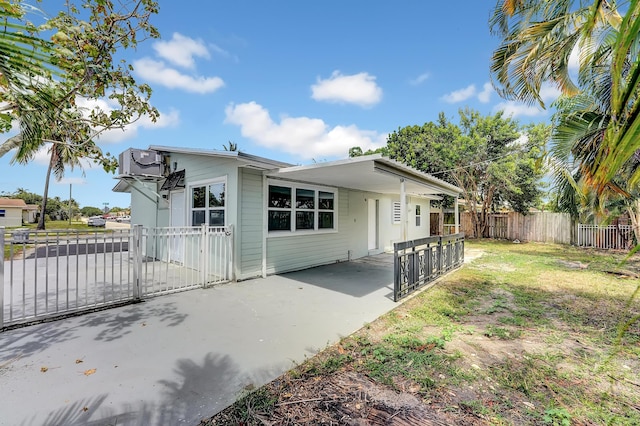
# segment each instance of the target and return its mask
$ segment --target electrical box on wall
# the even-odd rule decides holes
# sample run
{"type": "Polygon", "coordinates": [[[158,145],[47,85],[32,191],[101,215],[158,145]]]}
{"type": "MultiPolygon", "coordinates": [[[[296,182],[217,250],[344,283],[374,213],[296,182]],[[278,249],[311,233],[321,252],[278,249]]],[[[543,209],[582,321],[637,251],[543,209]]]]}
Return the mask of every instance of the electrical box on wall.
{"type": "Polygon", "coordinates": [[[163,176],[163,158],[158,152],[150,150],[144,150],[129,148],[120,154],[119,159],[119,175],[140,176],[155,176],[159,177],[163,176]]]}

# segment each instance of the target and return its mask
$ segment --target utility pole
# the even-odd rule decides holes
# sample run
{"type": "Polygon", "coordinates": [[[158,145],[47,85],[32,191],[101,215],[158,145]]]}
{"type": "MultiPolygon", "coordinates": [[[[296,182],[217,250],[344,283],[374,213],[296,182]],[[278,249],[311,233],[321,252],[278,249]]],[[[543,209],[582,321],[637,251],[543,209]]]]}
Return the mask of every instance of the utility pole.
{"type": "Polygon", "coordinates": [[[72,198],[72,183],[70,183],[69,202],[69,226],[71,229],[72,206],[71,202],[72,198]]]}

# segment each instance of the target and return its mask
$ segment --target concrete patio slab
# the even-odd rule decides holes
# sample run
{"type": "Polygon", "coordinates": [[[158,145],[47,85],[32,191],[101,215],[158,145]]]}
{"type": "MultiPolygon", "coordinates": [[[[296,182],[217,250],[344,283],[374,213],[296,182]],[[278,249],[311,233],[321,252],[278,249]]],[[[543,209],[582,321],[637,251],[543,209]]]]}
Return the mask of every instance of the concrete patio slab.
{"type": "Polygon", "coordinates": [[[142,303],[0,333],[0,425],[194,425],[232,403],[243,390],[262,385],[331,344],[397,306],[392,300],[392,267],[384,257],[318,267],[298,272],[154,298],[142,303]]]}

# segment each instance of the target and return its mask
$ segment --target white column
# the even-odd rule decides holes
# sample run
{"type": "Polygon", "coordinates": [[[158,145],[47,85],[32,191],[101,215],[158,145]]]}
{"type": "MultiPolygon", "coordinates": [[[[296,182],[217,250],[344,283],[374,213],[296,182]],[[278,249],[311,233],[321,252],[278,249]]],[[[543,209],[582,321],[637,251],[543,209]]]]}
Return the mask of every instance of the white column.
{"type": "Polygon", "coordinates": [[[401,235],[402,241],[407,241],[407,208],[406,201],[405,182],[404,178],[400,178],[400,194],[401,216],[401,235]]]}
{"type": "Polygon", "coordinates": [[[460,231],[459,226],[459,207],[458,196],[456,196],[454,200],[454,204],[455,226],[455,232],[457,235],[460,231]]]}
{"type": "Polygon", "coordinates": [[[263,210],[262,245],[262,277],[265,278],[267,277],[267,248],[268,226],[268,186],[267,177],[263,171],[262,179],[263,193],[262,206],[263,210]]]}

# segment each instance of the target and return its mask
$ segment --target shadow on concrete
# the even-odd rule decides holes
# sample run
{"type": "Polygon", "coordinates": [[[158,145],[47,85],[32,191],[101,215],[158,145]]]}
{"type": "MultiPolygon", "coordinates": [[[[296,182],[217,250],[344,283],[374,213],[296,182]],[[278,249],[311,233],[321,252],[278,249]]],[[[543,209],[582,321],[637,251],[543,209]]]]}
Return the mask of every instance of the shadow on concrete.
{"type": "Polygon", "coordinates": [[[158,382],[165,387],[163,400],[156,425],[166,425],[182,423],[189,424],[196,424],[201,420],[209,417],[220,411],[230,404],[235,400],[235,395],[229,393],[229,389],[235,385],[240,387],[243,382],[243,378],[238,366],[228,355],[215,354],[210,352],[204,356],[202,364],[190,359],[181,359],[177,361],[174,371],[179,377],[176,381],[162,380],[158,382]]]}
{"type": "Polygon", "coordinates": [[[44,426],[58,426],[62,425],[69,426],[96,426],[126,424],[146,424],[138,421],[138,417],[144,418],[146,416],[139,416],[140,413],[132,413],[119,414],[112,408],[103,407],[108,397],[107,393],[96,397],[74,402],[49,414],[44,423],[35,423],[33,422],[25,424],[41,424],[44,426]],[[97,410],[101,411],[100,419],[96,420],[90,420],[97,410]]]}
{"type": "Polygon", "coordinates": [[[384,296],[393,299],[393,259],[389,254],[367,257],[347,262],[343,262],[311,268],[304,270],[282,274],[283,277],[356,297],[362,297],[386,287],[391,291],[384,296]]]}
{"type": "Polygon", "coordinates": [[[68,323],[47,323],[34,326],[28,326],[0,333],[0,368],[4,365],[22,356],[28,356],[41,351],[53,345],[78,338],[77,337],[74,326],[68,323]]]}
{"type": "Polygon", "coordinates": [[[48,414],[44,421],[33,417],[20,423],[24,426],[30,425],[59,426],[105,426],[109,425],[128,426],[158,426],[184,424],[189,425],[198,424],[200,420],[209,418],[235,401],[236,395],[228,391],[235,385],[241,388],[242,376],[238,367],[228,355],[208,353],[201,363],[188,359],[177,360],[174,372],[175,380],[158,380],[165,388],[162,399],[154,401],[144,401],[145,395],[138,395],[139,402],[115,406],[107,394],[68,403],[63,407],[48,414]]]}
{"type": "Polygon", "coordinates": [[[139,326],[150,318],[158,320],[165,326],[170,327],[174,327],[179,325],[187,318],[188,314],[179,311],[174,302],[167,302],[160,305],[156,304],[147,304],[143,302],[127,306],[116,311],[112,310],[107,310],[99,312],[83,317],[79,325],[81,327],[92,327],[99,330],[94,340],[110,342],[121,338],[125,335],[131,333],[134,326],[139,326]]]}
{"type": "Polygon", "coordinates": [[[110,342],[118,339],[127,334],[131,333],[134,326],[139,326],[145,321],[152,319],[159,321],[165,326],[170,327],[179,326],[189,315],[179,311],[174,302],[166,302],[162,304],[150,304],[140,303],[122,307],[117,310],[111,309],[85,314],[75,320],[50,322],[31,326],[27,326],[0,333],[0,368],[6,363],[23,356],[27,356],[41,351],[53,345],[76,339],[81,334],[89,332],[97,332],[94,340],[110,342]]]}

